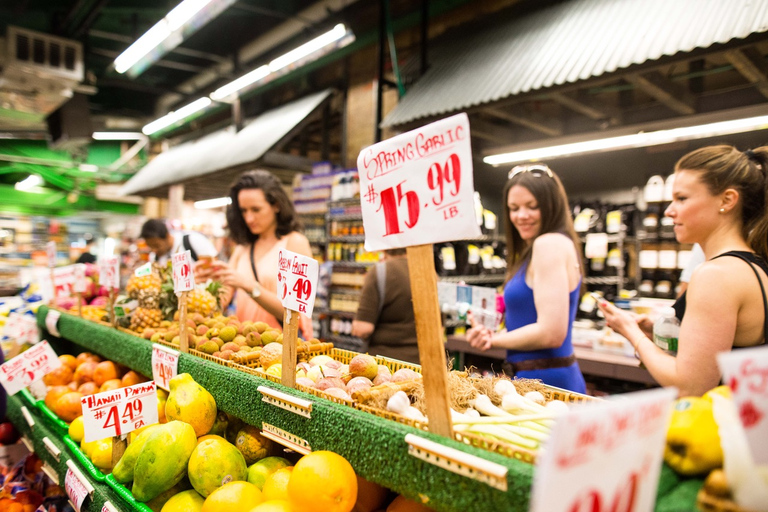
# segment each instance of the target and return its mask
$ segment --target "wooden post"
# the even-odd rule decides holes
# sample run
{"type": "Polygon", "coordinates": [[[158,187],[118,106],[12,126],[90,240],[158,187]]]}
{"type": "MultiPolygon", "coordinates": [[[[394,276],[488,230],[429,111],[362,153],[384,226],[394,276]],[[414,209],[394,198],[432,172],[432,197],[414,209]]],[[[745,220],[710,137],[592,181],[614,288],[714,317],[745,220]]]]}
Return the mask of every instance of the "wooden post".
{"type": "Polygon", "coordinates": [[[82,312],[82,293],[80,292],[76,292],[76,298],[78,306],[78,314],[81,319],[83,315],[82,312]]]}
{"type": "Polygon", "coordinates": [[[120,460],[122,458],[128,444],[128,435],[123,436],[114,436],[112,439],[112,466],[114,467],[120,460]]]}
{"type": "Polygon", "coordinates": [[[419,353],[422,370],[427,415],[429,424],[429,431],[436,434],[453,438],[453,433],[450,410],[447,371],[439,302],[437,295],[437,278],[434,264],[432,243],[423,245],[407,247],[407,255],[419,353]]]}
{"type": "Polygon", "coordinates": [[[181,292],[178,300],[179,320],[179,326],[180,330],[179,335],[179,348],[181,352],[188,353],[189,349],[187,325],[186,323],[187,315],[187,298],[188,292],[181,292]]]}
{"type": "Polygon", "coordinates": [[[114,328],[117,328],[117,321],[114,308],[115,306],[117,291],[116,289],[110,289],[108,297],[109,297],[108,302],[108,311],[110,323],[114,328]]]}
{"type": "Polygon", "coordinates": [[[285,308],[284,319],[284,325],[282,349],[282,363],[281,382],[284,386],[295,388],[296,372],[297,350],[298,327],[299,312],[285,308]]]}

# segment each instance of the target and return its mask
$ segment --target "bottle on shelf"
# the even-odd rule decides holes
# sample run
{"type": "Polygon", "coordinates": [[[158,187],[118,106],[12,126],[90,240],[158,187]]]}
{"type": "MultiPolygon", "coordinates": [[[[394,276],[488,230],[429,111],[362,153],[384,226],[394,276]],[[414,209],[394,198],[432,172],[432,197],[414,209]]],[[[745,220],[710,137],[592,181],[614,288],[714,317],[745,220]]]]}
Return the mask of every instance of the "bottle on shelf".
{"type": "Polygon", "coordinates": [[[680,321],[676,318],[674,308],[670,307],[661,309],[660,316],[654,324],[653,331],[653,341],[658,347],[667,352],[673,354],[677,352],[680,327],[680,321]]]}

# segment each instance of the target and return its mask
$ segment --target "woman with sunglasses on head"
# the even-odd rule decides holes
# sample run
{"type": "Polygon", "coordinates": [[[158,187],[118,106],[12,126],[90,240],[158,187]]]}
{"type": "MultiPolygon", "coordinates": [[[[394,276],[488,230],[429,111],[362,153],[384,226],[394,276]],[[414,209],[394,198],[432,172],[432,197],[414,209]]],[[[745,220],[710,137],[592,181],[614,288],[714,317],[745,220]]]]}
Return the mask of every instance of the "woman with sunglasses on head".
{"type": "Polygon", "coordinates": [[[582,276],[579,239],[574,230],[565,191],[558,177],[545,165],[522,165],[512,169],[504,189],[508,272],[503,293],[506,315],[507,332],[495,333],[480,325],[473,324],[467,335],[468,342],[474,347],[486,350],[492,347],[507,348],[507,362],[516,377],[540,379],[546,384],[581,393],[585,393],[585,382],[573,353],[571,341],[571,331],[579,299],[582,276]]]}
{"type": "Polygon", "coordinates": [[[716,361],[716,353],[765,344],[768,333],[768,302],[765,291],[768,287],[768,213],[767,209],[768,183],[766,172],[768,165],[768,147],[742,152],[729,145],[719,145],[699,149],[685,155],[676,163],[672,202],[664,214],[673,219],[676,238],[681,243],[699,243],[707,259],[693,272],[686,291],[674,305],[681,324],[676,355],[668,354],[651,342],[652,326],[646,316],[635,316],[604,301],[598,304],[606,317],[607,324],[631,342],[637,355],[660,386],[676,386],[682,395],[700,395],[719,384],[721,376],[716,361]]]}
{"type": "MultiPolygon", "coordinates": [[[[234,299],[237,317],[242,321],[262,321],[273,327],[281,327],[284,310],[277,293],[278,254],[281,248],[312,257],[310,245],[306,237],[298,232],[299,224],[292,204],[278,179],[267,171],[257,170],[243,173],[230,189],[231,204],[227,208],[226,215],[230,236],[237,244],[228,263],[215,260],[211,262],[201,261],[195,267],[196,278],[204,280],[210,278],[221,281],[226,287],[221,301],[224,309],[234,299]]],[[[301,314],[300,327],[306,340],[312,336],[312,320],[301,314]]]]}

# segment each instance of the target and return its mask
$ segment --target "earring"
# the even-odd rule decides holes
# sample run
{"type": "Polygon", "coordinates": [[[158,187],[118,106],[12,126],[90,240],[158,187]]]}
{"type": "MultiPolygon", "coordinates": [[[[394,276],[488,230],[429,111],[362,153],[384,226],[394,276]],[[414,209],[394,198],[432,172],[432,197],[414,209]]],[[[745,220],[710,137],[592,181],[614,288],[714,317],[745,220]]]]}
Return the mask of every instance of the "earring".
{"type": "Polygon", "coordinates": [[[720,208],[719,212],[721,213],[725,213],[725,209],[724,208],[720,208]]]}

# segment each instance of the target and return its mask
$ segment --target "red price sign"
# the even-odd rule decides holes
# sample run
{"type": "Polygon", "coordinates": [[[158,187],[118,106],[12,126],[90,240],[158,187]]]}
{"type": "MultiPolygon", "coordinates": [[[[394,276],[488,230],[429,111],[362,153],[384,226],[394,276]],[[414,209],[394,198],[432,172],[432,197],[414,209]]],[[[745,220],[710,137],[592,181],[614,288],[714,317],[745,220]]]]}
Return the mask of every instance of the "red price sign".
{"type": "Polygon", "coordinates": [[[277,290],[283,306],[288,309],[299,312],[308,316],[312,315],[316,292],[316,285],[318,278],[318,262],[312,258],[301,255],[281,248],[278,255],[278,265],[277,290]]]}
{"type": "Polygon", "coordinates": [[[74,276],[72,287],[72,291],[76,293],[82,293],[86,292],[88,286],[88,282],[86,278],[86,269],[85,264],[75,264],[73,272],[74,276]]]}
{"type": "Polygon", "coordinates": [[[99,284],[109,289],[120,289],[119,256],[111,256],[102,259],[99,264],[100,268],[99,280],[99,284]]]}
{"type": "Polygon", "coordinates": [[[53,269],[53,279],[54,293],[55,297],[67,297],[71,296],[75,282],[76,277],[75,272],[75,265],[70,265],[68,266],[60,267],[53,269]]]}
{"type": "Polygon", "coordinates": [[[143,426],[158,422],[156,387],[154,382],[149,382],[87,396],[81,398],[86,443],[93,441],[126,434],[143,426]]]}
{"type": "Polygon", "coordinates": [[[361,191],[361,203],[366,239],[365,248],[369,251],[390,249],[481,236],[474,211],[473,168],[468,117],[463,113],[397,136],[364,149],[358,157],[361,191]]]}
{"type": "Polygon", "coordinates": [[[768,443],[764,442],[768,434],[768,350],[764,347],[759,347],[718,354],[718,362],[723,374],[723,381],[730,386],[733,402],[739,415],[756,464],[768,464],[768,443]]]}
{"type": "Polygon", "coordinates": [[[46,243],[46,249],[48,264],[49,268],[54,268],[56,264],[56,244],[53,240],[46,243]]]}
{"type": "Polygon", "coordinates": [[[74,507],[79,512],[82,508],[82,504],[89,495],[89,492],[82,480],[83,477],[77,473],[70,467],[67,471],[65,478],[65,490],[70,501],[74,507]]]}
{"type": "Polygon", "coordinates": [[[34,344],[39,343],[39,331],[37,324],[36,317],[31,315],[18,313],[15,312],[10,314],[6,323],[4,333],[6,337],[21,344],[25,343],[34,344]]]}
{"type": "Polygon", "coordinates": [[[62,365],[60,361],[48,342],[44,340],[0,366],[0,382],[9,395],[13,395],[62,365]]]}
{"type": "Polygon", "coordinates": [[[665,388],[622,395],[622,401],[610,401],[573,408],[558,418],[544,451],[538,459],[531,497],[531,512],[651,512],[654,507],[667,426],[676,390],[665,388]]]}
{"type": "Polygon", "coordinates": [[[158,344],[153,344],[152,363],[153,379],[157,386],[165,390],[169,390],[169,381],[177,375],[178,369],[179,352],[158,344]]]}
{"type": "Polygon", "coordinates": [[[172,255],[172,263],[174,286],[174,290],[176,293],[193,290],[195,282],[192,264],[191,252],[188,250],[183,252],[177,253],[172,255]]]}

